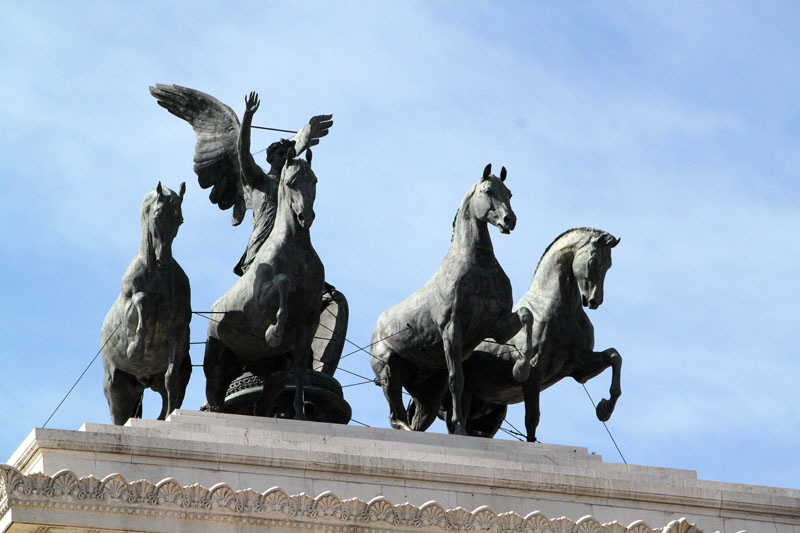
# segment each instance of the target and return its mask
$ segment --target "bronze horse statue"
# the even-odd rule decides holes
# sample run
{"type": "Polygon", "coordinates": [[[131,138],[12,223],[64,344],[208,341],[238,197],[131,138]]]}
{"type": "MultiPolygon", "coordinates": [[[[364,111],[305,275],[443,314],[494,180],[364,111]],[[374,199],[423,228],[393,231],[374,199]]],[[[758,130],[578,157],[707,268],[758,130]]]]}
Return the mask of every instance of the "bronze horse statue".
{"type": "MultiPolygon", "coordinates": [[[[621,393],[620,377],[622,358],[615,348],[594,352],[594,329],[584,308],[597,309],[603,302],[605,274],[611,266],[611,251],[620,241],[605,231],[587,228],[576,228],[559,235],[545,251],[536,268],[529,290],[516,305],[516,309],[527,308],[534,314],[534,344],[536,351],[529,378],[521,383],[512,378],[512,368],[516,361],[514,351],[503,345],[487,342],[482,343],[464,364],[465,384],[462,401],[467,414],[467,430],[470,435],[492,437],[504,421],[507,405],[524,401],[527,441],[535,441],[540,415],[539,392],[568,376],[583,384],[611,366],[612,374],[609,399],[602,399],[596,407],[596,417],[607,422],[621,393]]],[[[524,341],[520,332],[510,342],[515,345],[524,341]]],[[[446,398],[444,413],[454,408],[446,398]]],[[[449,424],[450,432],[457,429],[449,424]]]]}
{"type": "Polygon", "coordinates": [[[190,284],[187,276],[172,255],[172,243],[183,220],[181,206],[185,190],[185,183],[181,184],[179,194],[159,184],[155,189],[147,193],[142,202],[141,215],[142,236],[139,250],[123,276],[120,294],[105,318],[101,331],[102,357],[104,369],[104,390],[113,423],[119,425],[124,424],[129,418],[142,416],[142,400],[144,389],[148,387],[162,395],[162,408],[158,418],[162,420],[173,410],[181,406],[192,369],[189,353],[189,325],[191,318],[190,284]]]}
{"type": "Polygon", "coordinates": [[[487,336],[503,343],[522,329],[523,347],[514,366],[515,374],[520,379],[527,377],[533,352],[531,341],[532,314],[523,306],[512,313],[512,291],[510,282],[494,255],[488,224],[496,225],[504,235],[513,230],[516,224],[516,217],[510,206],[511,193],[504,183],[507,173],[504,167],[499,177],[491,175],[491,165],[487,165],[480,180],[468,190],[456,215],[450,249],[435,274],[425,285],[410,296],[381,314],[372,334],[371,362],[378,384],[382,387],[390,409],[390,425],[397,429],[424,431],[435,420],[445,391],[449,390],[454,401],[449,421],[455,433],[467,434],[460,402],[464,379],[461,362],[487,336]],[[407,412],[402,401],[403,386],[414,397],[421,400],[411,405],[416,408],[407,412]]]}
{"type": "Polygon", "coordinates": [[[276,398],[285,387],[291,362],[297,383],[293,406],[296,419],[304,419],[303,380],[310,363],[312,341],[320,319],[320,307],[324,286],[324,267],[311,243],[309,229],[314,220],[313,204],[315,199],[317,178],[311,168],[311,151],[306,152],[306,160],[297,158],[293,146],[281,171],[274,227],[264,243],[259,249],[252,264],[237,281],[212,307],[212,318],[209,322],[204,364],[207,402],[210,410],[220,411],[224,403],[226,391],[231,382],[246,370],[264,380],[263,391],[255,403],[252,414],[264,416],[271,412],[276,398]]]}

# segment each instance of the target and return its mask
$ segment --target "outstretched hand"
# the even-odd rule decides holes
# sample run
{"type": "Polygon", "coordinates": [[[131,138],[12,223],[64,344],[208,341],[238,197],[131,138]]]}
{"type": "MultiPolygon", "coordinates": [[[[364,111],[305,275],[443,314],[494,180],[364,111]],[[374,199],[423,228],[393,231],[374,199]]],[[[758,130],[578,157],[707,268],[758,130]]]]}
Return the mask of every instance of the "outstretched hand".
{"type": "Polygon", "coordinates": [[[256,92],[252,90],[247,97],[246,95],[245,101],[246,107],[245,112],[249,114],[254,114],[260,106],[260,101],[256,92]]]}

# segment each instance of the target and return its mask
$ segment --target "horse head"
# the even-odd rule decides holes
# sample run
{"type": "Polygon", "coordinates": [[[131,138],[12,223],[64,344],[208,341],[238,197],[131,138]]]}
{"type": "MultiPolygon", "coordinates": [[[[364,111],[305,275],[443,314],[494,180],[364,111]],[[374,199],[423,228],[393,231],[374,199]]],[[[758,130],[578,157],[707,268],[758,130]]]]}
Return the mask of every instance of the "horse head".
{"type": "Polygon", "coordinates": [[[572,265],[572,270],[580,288],[583,306],[595,310],[603,303],[603,289],[605,276],[612,263],[611,258],[611,249],[619,243],[619,239],[606,232],[597,232],[576,250],[572,265]]]}
{"type": "Polygon", "coordinates": [[[293,213],[296,221],[302,228],[307,229],[312,225],[315,217],[313,206],[316,194],[317,179],[311,168],[311,161],[312,157],[311,150],[307,150],[305,160],[296,157],[293,146],[289,151],[287,159],[281,173],[281,196],[278,202],[287,202],[293,213]]]}
{"type": "Polygon", "coordinates": [[[480,182],[476,186],[472,202],[473,212],[478,220],[485,221],[499,228],[502,233],[507,234],[515,228],[517,218],[510,205],[511,193],[504,183],[507,175],[506,167],[503,167],[499,178],[491,173],[491,164],[488,164],[485,168],[480,182]]]}
{"type": "Polygon", "coordinates": [[[186,188],[185,183],[181,183],[179,194],[163,186],[159,182],[156,188],[145,196],[142,206],[141,216],[143,229],[147,246],[148,261],[155,260],[156,266],[161,269],[168,268],[172,262],[172,255],[171,246],[180,226],[183,222],[181,205],[186,188]]]}

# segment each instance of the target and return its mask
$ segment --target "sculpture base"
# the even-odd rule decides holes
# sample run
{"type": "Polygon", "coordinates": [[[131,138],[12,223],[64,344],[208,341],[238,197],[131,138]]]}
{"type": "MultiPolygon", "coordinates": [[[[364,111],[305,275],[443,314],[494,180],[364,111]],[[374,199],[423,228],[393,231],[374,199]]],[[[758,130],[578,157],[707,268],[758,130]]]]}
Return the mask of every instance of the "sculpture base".
{"type": "Polygon", "coordinates": [[[474,530],[543,532],[651,533],[695,533],[704,531],[800,533],[800,490],[700,481],[692,471],[606,463],[581,448],[213,413],[176,411],[165,421],[131,419],[126,426],[86,424],[78,431],[35,429],[9,460],[10,466],[0,466],[0,532],[67,531],[191,531],[195,532],[318,531],[423,531],[474,530]]]}

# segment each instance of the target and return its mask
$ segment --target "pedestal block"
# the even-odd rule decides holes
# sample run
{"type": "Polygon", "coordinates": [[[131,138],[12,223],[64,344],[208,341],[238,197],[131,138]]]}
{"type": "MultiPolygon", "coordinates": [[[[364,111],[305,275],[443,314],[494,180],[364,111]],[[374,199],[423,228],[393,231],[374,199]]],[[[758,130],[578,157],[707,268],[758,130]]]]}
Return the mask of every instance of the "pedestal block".
{"type": "Polygon", "coordinates": [[[194,531],[201,532],[300,531],[448,531],[471,530],[555,533],[690,533],[699,531],[800,533],[800,491],[698,480],[694,471],[607,463],[584,448],[400,431],[204,412],[176,411],[166,421],[132,420],[125,426],[86,424],[77,431],[35,429],[0,470],[0,531],[194,531]]]}

